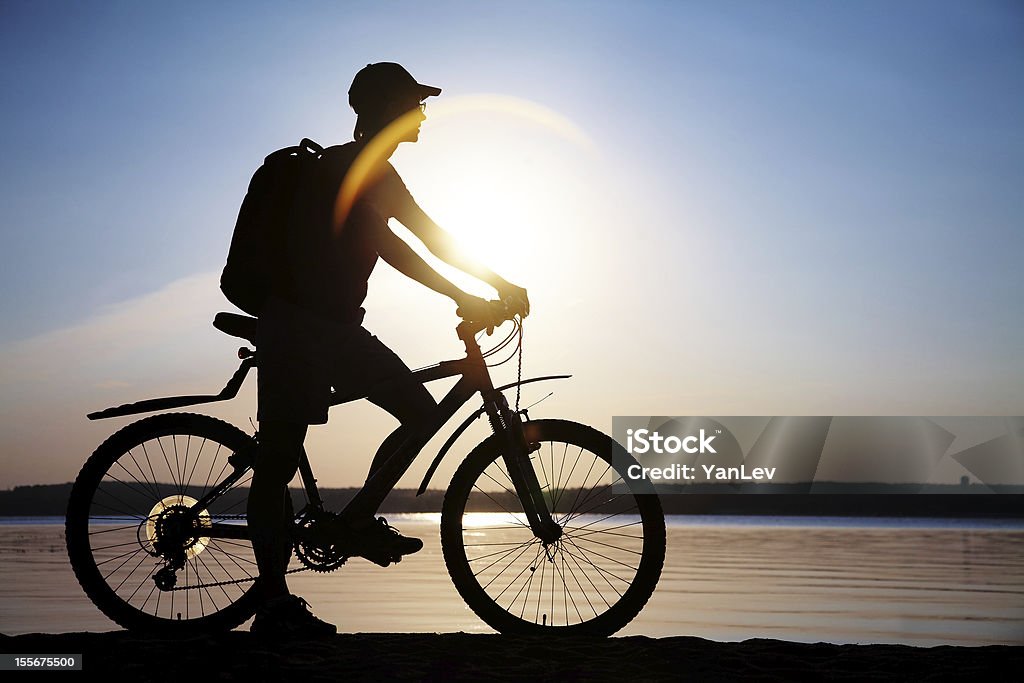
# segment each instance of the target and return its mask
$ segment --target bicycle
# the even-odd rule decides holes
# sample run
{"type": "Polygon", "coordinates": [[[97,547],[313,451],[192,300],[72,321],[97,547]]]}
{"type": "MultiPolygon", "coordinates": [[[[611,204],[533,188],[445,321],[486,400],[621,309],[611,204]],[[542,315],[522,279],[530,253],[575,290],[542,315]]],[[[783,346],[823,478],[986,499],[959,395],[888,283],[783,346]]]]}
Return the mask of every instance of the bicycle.
{"type": "MultiPolygon", "coordinates": [[[[467,356],[414,371],[414,378],[423,383],[448,377],[461,377],[439,404],[428,429],[408,437],[348,504],[376,509],[416,459],[423,447],[479,391],[484,403],[453,431],[428,467],[416,495],[424,492],[439,464],[474,420],[485,414],[494,432],[464,458],[443,497],[440,531],[444,561],[454,585],[470,608],[499,633],[550,633],[610,635],[632,621],[654,592],[665,557],[665,522],[660,502],[649,482],[624,477],[632,458],[610,437],[579,423],[549,419],[534,420],[518,407],[520,386],[570,376],[558,375],[521,379],[522,322],[507,313],[487,323],[462,319],[456,329],[467,356]],[[521,367],[516,382],[494,388],[487,360],[515,340],[521,367]],[[476,337],[487,328],[510,320],[514,328],[504,341],[483,353],[476,337]],[[513,388],[518,392],[514,410],[502,393],[513,388]]],[[[104,614],[125,628],[174,635],[235,628],[255,613],[257,572],[245,519],[246,489],[259,437],[213,417],[192,413],[163,413],[131,423],[105,440],[88,459],[74,483],[66,515],[66,540],[72,567],[85,592],[104,614]]],[[[298,470],[307,501],[298,512],[287,499],[292,534],[283,551],[302,565],[289,571],[334,571],[346,563],[345,544],[335,531],[339,514],[325,509],[305,450],[298,470]]],[[[150,399],[91,413],[89,419],[103,419],[232,399],[258,360],[257,350],[242,346],[237,353],[241,364],[220,394],[150,399]]],[[[217,329],[255,344],[256,318],[221,312],[213,320],[217,329]]],[[[332,397],[333,406],[367,397],[367,393],[332,397]]]]}

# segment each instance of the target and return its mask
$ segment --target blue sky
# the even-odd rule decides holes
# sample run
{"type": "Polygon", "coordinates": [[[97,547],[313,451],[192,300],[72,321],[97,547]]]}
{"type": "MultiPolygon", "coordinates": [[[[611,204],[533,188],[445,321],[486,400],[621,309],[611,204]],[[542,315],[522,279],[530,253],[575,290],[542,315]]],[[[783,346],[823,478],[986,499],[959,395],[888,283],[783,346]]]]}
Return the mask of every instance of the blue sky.
{"type": "MultiPolygon", "coordinates": [[[[520,232],[528,266],[477,246],[530,289],[536,311],[528,325],[528,369],[576,371],[578,389],[563,390],[564,412],[609,427],[612,414],[1019,414],[1024,411],[1024,274],[1020,264],[1024,246],[1024,10],[1014,2],[893,2],[217,3],[5,3],[0,6],[0,86],[4,92],[0,218],[4,265],[0,272],[3,458],[19,465],[0,484],[68,480],[109,425],[82,425],[82,410],[176,390],[207,392],[229,374],[231,345],[206,327],[220,303],[214,284],[247,180],[265,153],[308,136],[329,144],[347,141],[354,121],[344,96],[354,71],[369,61],[401,61],[421,80],[444,88],[440,101],[490,94],[534,105],[585,132],[589,150],[515,112],[427,118],[421,143],[401,149],[394,163],[424,208],[459,235],[482,231],[507,207],[522,207],[535,229],[520,232]],[[36,447],[69,453],[47,472],[20,466],[36,447]],[[39,429],[56,423],[61,434],[38,443],[39,429]],[[459,199],[494,199],[459,213],[459,199]],[[107,341],[116,329],[120,345],[111,357],[107,341]]],[[[449,308],[383,272],[371,282],[371,318],[413,366],[455,354],[449,308]],[[406,344],[403,315],[434,334],[431,344],[406,344]]],[[[364,462],[357,467],[333,472],[335,482],[352,481],[364,462]]]]}

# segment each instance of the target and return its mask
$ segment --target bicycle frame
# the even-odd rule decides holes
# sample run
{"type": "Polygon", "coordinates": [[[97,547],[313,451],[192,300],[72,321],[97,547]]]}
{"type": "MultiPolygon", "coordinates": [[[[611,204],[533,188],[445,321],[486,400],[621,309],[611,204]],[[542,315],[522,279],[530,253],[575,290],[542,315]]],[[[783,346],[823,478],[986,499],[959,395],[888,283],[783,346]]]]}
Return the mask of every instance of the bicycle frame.
{"type": "MultiPolygon", "coordinates": [[[[526,442],[520,414],[510,408],[502,392],[514,386],[551,379],[565,379],[569,374],[531,378],[495,388],[475,336],[483,328],[483,324],[464,321],[455,328],[466,349],[466,358],[445,361],[412,373],[411,380],[421,384],[458,375],[459,380],[440,401],[435,411],[428,416],[417,431],[408,433],[392,454],[388,456],[344,509],[341,514],[373,514],[419,455],[424,447],[478,391],[484,404],[460,425],[444,445],[430,466],[419,489],[421,494],[443,457],[473,420],[485,412],[494,433],[505,440],[504,460],[517,495],[521,501],[531,529],[545,543],[554,542],[561,534],[561,529],[550,516],[535,472],[529,462],[529,455],[536,448],[526,442]]],[[[185,396],[151,399],[90,414],[90,420],[228,399],[236,395],[249,370],[257,364],[250,350],[243,348],[238,353],[243,362],[219,395],[185,396]]],[[[254,461],[255,452],[235,453],[230,460],[235,470],[191,507],[197,511],[202,510],[242,478],[254,461]]],[[[322,502],[309,459],[304,449],[299,464],[299,474],[311,506],[322,509],[322,502]]],[[[334,398],[331,403],[337,405],[366,398],[376,390],[410,382],[409,375],[379,383],[362,393],[334,398]]],[[[213,524],[206,534],[214,538],[248,538],[248,528],[229,524],[213,524]]]]}
{"type": "MultiPolygon", "coordinates": [[[[461,377],[438,404],[437,408],[424,422],[424,426],[416,432],[409,433],[396,449],[380,466],[346,507],[342,514],[373,514],[418,456],[422,449],[477,391],[481,394],[488,419],[495,434],[503,435],[506,447],[504,459],[517,494],[524,506],[524,511],[535,534],[547,543],[557,539],[560,529],[550,516],[537,478],[527,459],[533,447],[525,441],[520,415],[511,410],[503,394],[494,387],[485,361],[474,336],[480,327],[464,321],[457,328],[458,335],[465,345],[467,356],[463,359],[448,361],[413,373],[412,378],[420,384],[457,375],[461,377]]],[[[305,467],[300,468],[311,502],[319,498],[308,462],[304,452],[305,467]]],[[[338,404],[366,398],[370,392],[348,396],[334,402],[338,404]]],[[[375,389],[400,381],[409,382],[408,377],[377,384],[375,389]]]]}

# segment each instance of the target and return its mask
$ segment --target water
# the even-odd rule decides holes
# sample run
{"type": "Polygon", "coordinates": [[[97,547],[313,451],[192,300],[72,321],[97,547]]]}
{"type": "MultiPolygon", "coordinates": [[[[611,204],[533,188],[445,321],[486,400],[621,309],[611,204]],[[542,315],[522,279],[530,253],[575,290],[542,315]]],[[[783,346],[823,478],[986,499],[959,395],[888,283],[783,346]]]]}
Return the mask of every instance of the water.
{"type": "MultiPolygon", "coordinates": [[[[712,517],[669,517],[667,564],[658,588],[646,609],[619,635],[692,636],[733,641],[762,637],[808,642],[982,645],[1024,643],[1024,526],[1021,522],[899,519],[712,517]]],[[[310,602],[318,614],[346,632],[491,632],[464,604],[451,584],[441,556],[437,514],[394,515],[388,520],[405,533],[424,538],[426,548],[398,565],[383,569],[357,559],[333,574],[305,572],[290,577],[291,588],[310,602]]],[[[101,631],[117,628],[86,599],[69,568],[60,518],[10,518],[0,521],[0,631],[9,634],[32,632],[101,631]]]]}

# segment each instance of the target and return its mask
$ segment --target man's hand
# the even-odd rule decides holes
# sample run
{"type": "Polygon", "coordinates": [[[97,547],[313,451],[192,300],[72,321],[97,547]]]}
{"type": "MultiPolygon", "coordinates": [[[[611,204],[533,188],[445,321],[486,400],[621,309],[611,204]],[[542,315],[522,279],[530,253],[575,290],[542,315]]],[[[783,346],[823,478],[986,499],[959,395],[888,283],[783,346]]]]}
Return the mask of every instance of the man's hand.
{"type": "Polygon", "coordinates": [[[475,322],[487,324],[487,335],[492,334],[496,324],[500,324],[504,321],[501,311],[502,307],[501,302],[493,302],[468,294],[457,299],[458,313],[463,319],[475,322]]]}
{"type": "Polygon", "coordinates": [[[517,314],[524,318],[529,315],[530,307],[527,291],[525,288],[519,287],[506,281],[498,290],[499,297],[508,307],[510,313],[517,314]]]}

